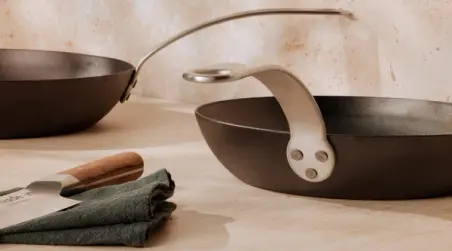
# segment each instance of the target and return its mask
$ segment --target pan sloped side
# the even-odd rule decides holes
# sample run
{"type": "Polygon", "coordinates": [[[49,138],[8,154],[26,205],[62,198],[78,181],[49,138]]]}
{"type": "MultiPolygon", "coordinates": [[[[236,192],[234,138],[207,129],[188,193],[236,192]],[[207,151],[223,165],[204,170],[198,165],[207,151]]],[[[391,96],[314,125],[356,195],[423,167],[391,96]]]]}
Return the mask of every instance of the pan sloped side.
{"type": "Polygon", "coordinates": [[[32,138],[65,134],[83,130],[95,124],[111,111],[118,102],[131,78],[134,67],[127,62],[111,58],[65,52],[18,49],[0,49],[0,139],[32,138]]]}
{"type": "MultiPolygon", "coordinates": [[[[237,178],[247,184],[259,188],[277,192],[304,196],[343,199],[366,200],[387,200],[416,199],[450,195],[452,191],[452,156],[449,152],[452,147],[452,135],[424,136],[392,136],[328,135],[329,140],[336,152],[336,165],[331,178],[319,183],[307,182],[296,175],[289,166],[286,156],[286,148],[289,141],[289,133],[287,129],[287,122],[275,99],[271,97],[240,99],[215,102],[198,107],[196,114],[197,121],[204,138],[213,153],[225,168],[237,178]],[[267,128],[257,126],[266,123],[271,126],[267,128]]],[[[320,107],[326,102],[319,102],[320,107]]],[[[327,123],[330,118],[325,117],[327,123]]]]}
{"type": "Polygon", "coordinates": [[[118,102],[130,79],[133,71],[132,70],[118,74],[101,76],[83,79],[69,79],[34,81],[0,81],[0,139],[33,138],[59,135],[71,133],[86,129],[94,125],[110,112],[118,102]]]}

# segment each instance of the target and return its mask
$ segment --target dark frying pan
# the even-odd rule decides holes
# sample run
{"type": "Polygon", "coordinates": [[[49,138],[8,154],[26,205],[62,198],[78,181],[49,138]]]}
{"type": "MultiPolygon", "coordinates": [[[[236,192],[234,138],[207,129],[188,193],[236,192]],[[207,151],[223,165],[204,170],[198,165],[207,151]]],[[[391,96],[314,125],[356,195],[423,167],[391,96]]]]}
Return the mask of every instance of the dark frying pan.
{"type": "Polygon", "coordinates": [[[123,103],[129,98],[131,91],[136,85],[138,75],[144,63],[152,56],[170,44],[187,35],[204,28],[230,20],[260,15],[287,14],[336,15],[352,16],[348,12],[339,10],[321,9],[264,9],[238,13],[218,18],[184,31],[159,45],[141,60],[136,68],[130,63],[117,59],[65,52],[12,49],[0,49],[0,139],[27,138],[39,137],[71,133],[85,129],[95,124],[111,111],[118,102],[123,103]]]}
{"type": "Polygon", "coordinates": [[[394,98],[339,96],[313,96],[298,78],[283,68],[276,66],[265,66],[248,69],[241,65],[225,65],[189,71],[182,75],[186,80],[199,83],[220,83],[234,81],[249,77],[255,77],[272,92],[274,96],[236,99],[210,103],[198,107],[195,114],[203,136],[215,156],[236,177],[249,185],[278,192],[324,198],[375,200],[416,199],[448,195],[452,192],[452,104],[439,102],[394,98]]]}

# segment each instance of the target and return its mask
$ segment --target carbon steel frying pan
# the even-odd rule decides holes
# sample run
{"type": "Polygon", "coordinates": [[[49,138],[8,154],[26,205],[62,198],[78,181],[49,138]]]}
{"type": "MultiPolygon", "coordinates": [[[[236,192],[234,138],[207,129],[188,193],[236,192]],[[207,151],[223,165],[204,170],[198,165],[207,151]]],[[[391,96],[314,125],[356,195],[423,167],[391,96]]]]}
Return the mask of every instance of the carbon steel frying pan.
{"type": "Polygon", "coordinates": [[[327,9],[264,9],[242,12],[218,18],[201,24],[182,32],[162,43],[140,61],[136,68],[131,64],[122,60],[91,55],[64,52],[10,49],[0,49],[0,139],[27,138],[49,136],[70,133],[91,127],[99,121],[113,109],[118,102],[124,103],[129,97],[137,82],[137,77],[145,62],[152,56],[167,46],[185,36],[204,28],[231,20],[260,15],[289,14],[322,15],[342,15],[351,17],[350,13],[341,10],[327,9]]]}
{"type": "Polygon", "coordinates": [[[265,66],[250,68],[237,64],[225,64],[212,67],[187,71],[183,76],[186,80],[198,83],[222,83],[235,81],[253,76],[270,90],[274,96],[236,99],[209,103],[198,107],[195,114],[201,131],[209,147],[224,167],[239,179],[252,186],[277,192],[324,198],[373,200],[415,199],[448,195],[452,193],[452,115],[452,103],[396,98],[341,96],[312,96],[301,80],[285,69],[278,66],[265,66]]]}

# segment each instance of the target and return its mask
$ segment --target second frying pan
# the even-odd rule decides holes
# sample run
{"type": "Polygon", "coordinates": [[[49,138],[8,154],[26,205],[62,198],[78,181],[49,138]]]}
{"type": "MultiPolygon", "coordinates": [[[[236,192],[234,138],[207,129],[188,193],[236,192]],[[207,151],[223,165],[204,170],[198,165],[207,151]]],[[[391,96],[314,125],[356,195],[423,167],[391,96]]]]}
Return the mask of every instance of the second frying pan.
{"type": "Polygon", "coordinates": [[[371,200],[415,199],[448,195],[452,193],[452,104],[422,100],[376,97],[312,96],[301,80],[280,66],[263,66],[250,68],[237,64],[224,64],[213,67],[188,71],[183,76],[186,80],[198,83],[225,83],[249,77],[255,77],[272,92],[273,96],[237,99],[209,103],[198,107],[195,114],[203,136],[215,156],[236,177],[249,185],[278,192],[325,198],[371,200]]]}
{"type": "Polygon", "coordinates": [[[10,49],[0,49],[0,139],[28,138],[48,136],[69,133],[85,129],[95,124],[111,111],[118,102],[125,102],[136,84],[138,75],[144,64],[149,58],[167,46],[185,36],[204,28],[231,20],[261,15],[290,14],[323,15],[344,15],[350,17],[350,13],[341,10],[321,9],[264,9],[237,13],[212,20],[201,24],[182,32],[160,44],[140,61],[136,68],[131,64],[122,60],[91,55],[64,52],[10,49]]]}

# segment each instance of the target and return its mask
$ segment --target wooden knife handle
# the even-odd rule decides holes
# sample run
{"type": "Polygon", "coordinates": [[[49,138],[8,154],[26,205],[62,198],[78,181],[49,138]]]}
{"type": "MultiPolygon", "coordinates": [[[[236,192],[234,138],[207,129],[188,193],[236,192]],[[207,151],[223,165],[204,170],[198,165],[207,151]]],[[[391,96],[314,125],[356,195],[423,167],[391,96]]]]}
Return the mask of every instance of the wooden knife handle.
{"type": "Polygon", "coordinates": [[[72,168],[60,172],[59,174],[64,174],[71,175],[78,181],[64,187],[60,194],[63,196],[70,196],[76,193],[79,193],[91,189],[111,185],[119,184],[138,179],[144,173],[144,160],[140,155],[134,152],[125,152],[109,156],[72,168]]]}

